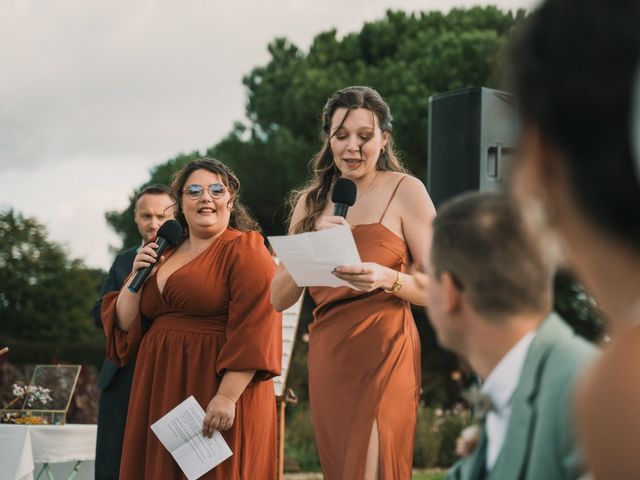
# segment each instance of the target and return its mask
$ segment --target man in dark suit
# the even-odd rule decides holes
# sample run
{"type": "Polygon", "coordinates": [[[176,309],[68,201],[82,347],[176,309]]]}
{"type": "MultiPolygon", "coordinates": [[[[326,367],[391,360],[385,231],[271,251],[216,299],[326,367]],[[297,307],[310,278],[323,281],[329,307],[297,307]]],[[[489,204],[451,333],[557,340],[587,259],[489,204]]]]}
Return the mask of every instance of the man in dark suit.
{"type": "MultiPolygon", "coordinates": [[[[118,479],[126,419],[135,361],[121,368],[105,358],[98,383],[101,393],[99,403],[98,428],[95,467],[95,480],[118,479]]],[[[166,219],[173,218],[174,199],[168,186],[155,184],[144,188],[136,197],[134,219],[142,239],[141,244],[124,251],[117,256],[109,271],[93,309],[94,322],[98,328],[103,329],[101,316],[102,298],[108,292],[119,290],[131,271],[134,259],[140,246],[154,238],[159,228],[166,219]]]]}
{"type": "Polygon", "coordinates": [[[554,268],[546,245],[539,245],[527,235],[526,226],[504,194],[474,193],[455,198],[443,206],[433,224],[433,242],[428,266],[429,282],[428,312],[440,344],[464,358],[482,381],[481,392],[485,396],[486,416],[482,417],[475,449],[452,468],[448,478],[461,480],[500,479],[577,479],[584,474],[580,451],[575,436],[572,399],[577,378],[597,352],[595,347],[575,335],[571,329],[552,309],[552,280],[554,268]]]}

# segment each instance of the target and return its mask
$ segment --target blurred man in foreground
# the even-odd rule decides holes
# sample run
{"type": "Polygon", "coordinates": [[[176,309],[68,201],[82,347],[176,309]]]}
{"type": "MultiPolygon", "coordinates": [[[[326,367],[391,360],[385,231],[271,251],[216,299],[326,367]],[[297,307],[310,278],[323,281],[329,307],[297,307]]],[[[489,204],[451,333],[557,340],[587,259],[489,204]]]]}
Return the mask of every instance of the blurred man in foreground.
{"type": "Polygon", "coordinates": [[[572,399],[576,378],[597,351],[593,346],[575,335],[559,316],[552,311],[552,283],[553,269],[541,250],[528,235],[518,215],[504,194],[473,193],[459,197],[445,204],[434,221],[432,250],[428,265],[429,285],[428,312],[440,343],[465,359],[482,381],[481,391],[486,397],[486,414],[482,416],[476,448],[453,467],[449,474],[451,479],[576,479],[584,473],[574,434],[572,399]]]}

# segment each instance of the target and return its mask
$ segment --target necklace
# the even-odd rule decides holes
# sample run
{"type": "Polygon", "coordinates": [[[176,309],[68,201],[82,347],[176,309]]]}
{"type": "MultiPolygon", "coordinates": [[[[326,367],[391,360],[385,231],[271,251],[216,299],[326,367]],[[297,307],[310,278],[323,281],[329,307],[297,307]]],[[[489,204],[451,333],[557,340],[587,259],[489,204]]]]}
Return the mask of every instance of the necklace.
{"type": "Polygon", "coordinates": [[[372,181],[371,182],[359,196],[358,194],[355,201],[360,200],[368,193],[372,186],[375,182],[377,178],[378,173],[377,169],[376,172],[372,181]]]}

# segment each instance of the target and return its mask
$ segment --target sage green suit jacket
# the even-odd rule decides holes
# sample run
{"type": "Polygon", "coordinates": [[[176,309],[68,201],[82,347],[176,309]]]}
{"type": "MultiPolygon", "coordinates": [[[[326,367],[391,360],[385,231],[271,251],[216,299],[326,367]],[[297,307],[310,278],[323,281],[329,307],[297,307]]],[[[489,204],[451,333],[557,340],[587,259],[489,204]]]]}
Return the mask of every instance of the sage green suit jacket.
{"type": "Polygon", "coordinates": [[[521,376],[512,401],[512,410],[503,447],[491,472],[485,472],[486,438],[483,434],[475,451],[469,456],[456,463],[449,472],[447,479],[456,480],[478,480],[482,479],[515,480],[537,480],[576,479],[584,474],[581,453],[576,441],[575,432],[573,398],[576,380],[597,353],[597,349],[591,344],[574,334],[570,327],[556,314],[552,313],[541,325],[527,353],[521,376]]]}

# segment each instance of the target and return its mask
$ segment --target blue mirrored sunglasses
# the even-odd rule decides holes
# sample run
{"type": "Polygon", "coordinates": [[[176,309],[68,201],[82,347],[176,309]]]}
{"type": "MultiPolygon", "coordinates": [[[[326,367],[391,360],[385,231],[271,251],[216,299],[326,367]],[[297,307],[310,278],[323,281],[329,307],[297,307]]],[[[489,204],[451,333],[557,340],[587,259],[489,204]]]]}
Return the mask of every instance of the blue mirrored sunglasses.
{"type": "MultiPolygon", "coordinates": [[[[202,185],[196,184],[191,184],[184,187],[183,191],[187,196],[189,198],[194,200],[198,199],[202,196],[205,189],[202,185]]],[[[212,198],[221,198],[225,193],[227,189],[222,183],[215,183],[210,185],[206,188],[212,198]]]]}

